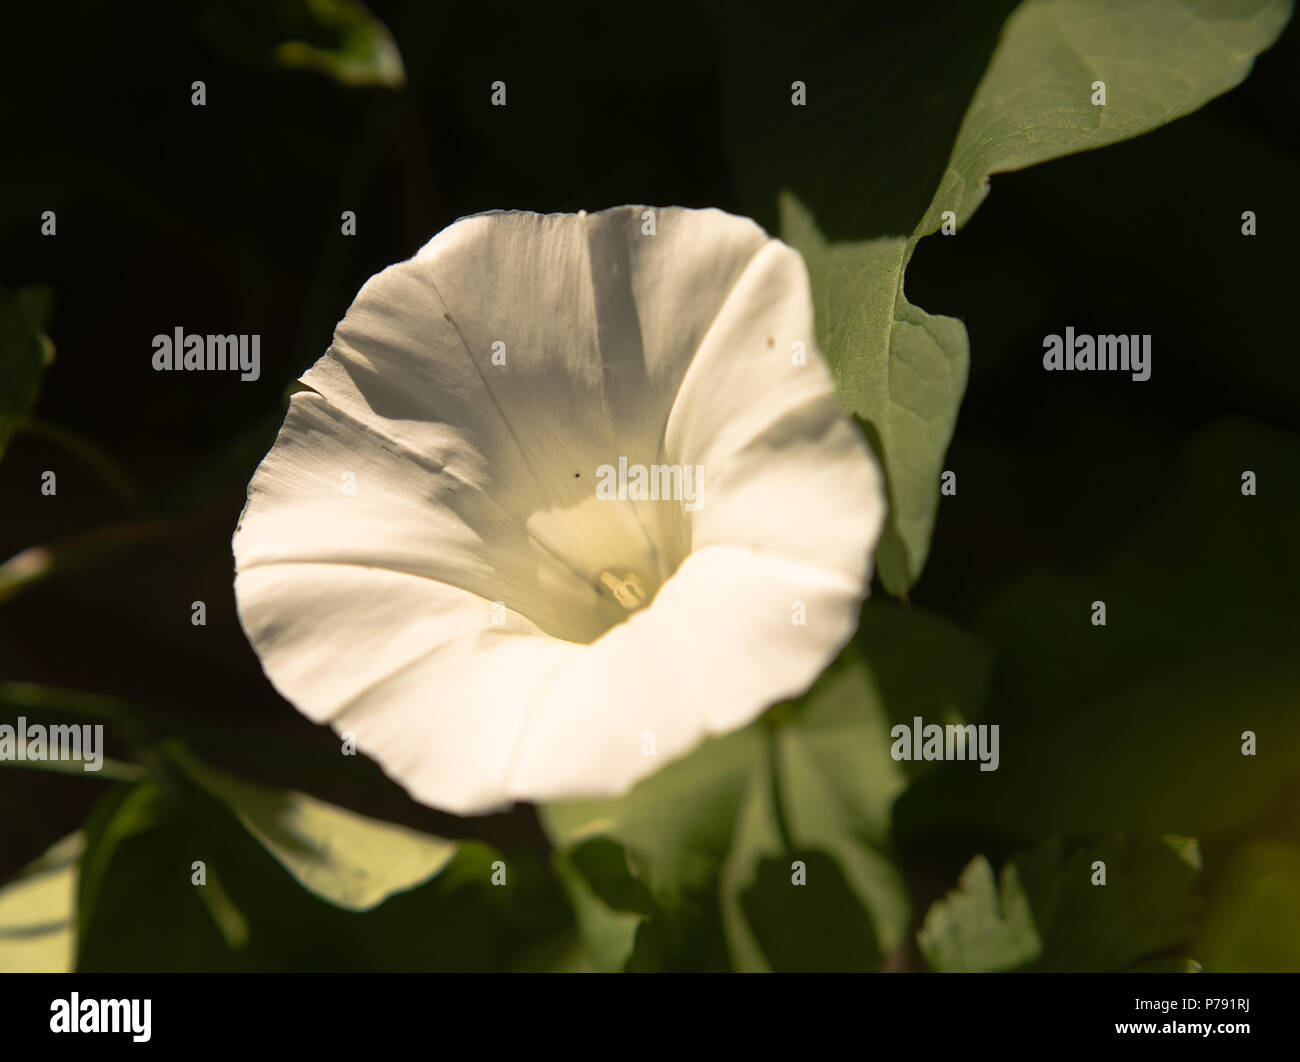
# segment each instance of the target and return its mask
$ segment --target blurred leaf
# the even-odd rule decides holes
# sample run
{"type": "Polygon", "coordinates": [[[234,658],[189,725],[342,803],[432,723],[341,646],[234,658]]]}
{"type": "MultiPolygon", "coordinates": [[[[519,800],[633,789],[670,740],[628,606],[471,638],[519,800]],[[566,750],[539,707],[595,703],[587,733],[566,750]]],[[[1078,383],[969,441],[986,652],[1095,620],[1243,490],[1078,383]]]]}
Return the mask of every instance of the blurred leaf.
{"type": "Polygon", "coordinates": [[[97,443],[64,426],[30,417],[24,417],[17,426],[26,434],[53,445],[74,457],[93,471],[99,479],[124,501],[129,504],[135,504],[140,500],[141,490],[129,472],[97,443]]]}
{"type": "Polygon", "coordinates": [[[1096,3],[1092,0],[1025,0],[1007,19],[1008,5],[935,1],[893,11],[848,4],[816,20],[784,4],[727,24],[727,138],[750,212],[779,227],[782,238],[803,253],[812,279],[819,345],[831,364],[844,408],[863,419],[886,472],[891,511],[876,561],[881,580],[892,593],[904,594],[924,567],[938,501],[939,476],[966,383],[969,345],[963,324],[910,305],[904,294],[905,273],[918,240],[939,230],[944,212],[952,210],[959,231],[988,192],[988,176],[1133,137],[1190,112],[1244,80],[1256,54],[1273,42],[1290,14],[1289,0],[1217,0],[1096,3]],[[791,106],[792,77],[805,82],[806,106],[791,106]],[[1107,82],[1106,106],[1092,106],[1093,81],[1107,82]],[[900,81],[923,89],[899,93],[900,81]]]}
{"type": "Polygon", "coordinates": [[[358,0],[278,0],[275,4],[258,0],[228,1],[221,5],[208,4],[201,19],[209,37],[228,54],[248,60],[269,53],[280,66],[315,70],[345,85],[396,88],[404,85],[406,77],[401,55],[388,29],[358,0]]]}
{"type": "Polygon", "coordinates": [[[390,896],[423,883],[443,870],[456,854],[457,844],[397,825],[365,817],[295,791],[269,789],[202,764],[196,757],[173,748],[170,754],[205,790],[227,803],[245,826],[305,888],[344,908],[363,912],[377,906],[390,896]]]}
{"type": "Polygon", "coordinates": [[[118,786],[101,801],[86,824],[87,841],[78,896],[78,972],[229,970],[235,967],[235,954],[218,919],[200,894],[202,887],[191,884],[194,861],[211,861],[210,847],[154,782],[147,782],[132,788],[118,786]]]}
{"type": "Polygon", "coordinates": [[[15,879],[0,889],[0,973],[71,972],[74,958],[76,901],[79,861],[85,846],[85,835],[80,832],[67,836],[19,873],[15,879]]]}
{"type": "Polygon", "coordinates": [[[725,962],[725,950],[716,903],[716,879],[725,853],[751,759],[761,745],[762,735],[752,727],[708,742],[698,752],[666,766],[621,800],[569,802],[544,806],[541,816],[556,847],[564,850],[567,861],[591,895],[578,908],[580,926],[593,959],[600,968],[621,969],[636,951],[619,956],[611,946],[624,940],[638,949],[641,968],[658,962],[678,968],[720,968],[725,962]],[[650,902],[651,919],[643,917],[645,911],[622,912],[636,920],[636,935],[624,938],[628,919],[612,920],[609,901],[621,896],[650,902]],[[597,848],[597,858],[579,852],[597,838],[626,850],[621,863],[640,885],[618,881],[620,863],[597,848]],[[598,871],[594,883],[582,875],[581,867],[598,871]],[[600,938],[587,939],[592,930],[600,931],[600,938]]]}
{"type": "MultiPolygon", "coordinates": [[[[107,485],[125,501],[133,504],[139,500],[140,492],[132,477],[99,446],[68,428],[31,417],[30,412],[38,397],[40,378],[55,358],[55,347],[45,331],[52,314],[55,290],[47,286],[27,286],[8,291],[0,288],[0,458],[14,434],[19,431],[59,447],[87,465],[107,485]]],[[[0,571],[0,600],[14,584],[13,571],[8,563],[0,571]]],[[[25,582],[37,578],[30,563],[23,570],[25,582]]]]}
{"type": "Polygon", "coordinates": [[[133,521],[103,526],[42,545],[28,547],[0,564],[0,603],[46,579],[66,576],[96,565],[121,550],[144,543],[176,535],[187,529],[187,525],[178,521],[133,521]]]}
{"type": "Polygon", "coordinates": [[[85,759],[56,759],[52,758],[13,760],[7,758],[0,761],[6,769],[45,771],[95,781],[122,781],[131,782],[142,781],[147,773],[145,768],[139,765],[101,756],[97,768],[88,771],[85,759]]]}
{"type": "Polygon", "coordinates": [[[1300,847],[1272,839],[1257,839],[1246,842],[1232,856],[1207,910],[1196,951],[1211,972],[1300,972],[1300,847]]]}
{"type": "Polygon", "coordinates": [[[999,889],[987,859],[977,856],[962,874],[958,890],[933,905],[917,938],[930,967],[942,972],[989,972],[1013,970],[1117,971],[1182,943],[1190,936],[1198,902],[1190,892],[1200,867],[1195,843],[1183,838],[1149,839],[1112,836],[1090,848],[1076,850],[1067,860],[1062,840],[1053,837],[1029,855],[1010,862],[1003,869],[999,889]],[[1094,861],[1105,862],[1106,884],[1093,884],[1094,861]]]}
{"type": "Polygon", "coordinates": [[[865,909],[857,891],[834,858],[823,852],[795,849],[778,858],[763,858],[757,863],[751,884],[741,892],[740,903],[748,926],[768,968],[787,972],[874,972],[880,967],[882,956],[872,918],[865,909]]]}
{"type": "Polygon", "coordinates": [[[270,725],[260,726],[251,720],[235,730],[223,719],[172,710],[112,696],[34,683],[0,681],[0,706],[61,719],[71,716],[84,716],[106,722],[144,748],[178,737],[210,762],[217,762],[236,774],[255,774],[269,763],[276,765],[276,780],[291,778],[295,787],[340,794],[338,803],[353,797],[360,805],[412,807],[409,797],[368,758],[340,756],[332,733],[321,742],[317,727],[289,716],[297,730],[289,733],[270,725]]]}
{"type": "Polygon", "coordinates": [[[29,327],[37,332],[46,348],[45,361],[47,365],[54,357],[53,345],[46,333],[51,323],[55,301],[55,289],[48,285],[25,285],[12,289],[12,301],[14,307],[29,327]]]}
{"type": "Polygon", "coordinates": [[[977,856],[963,871],[956,890],[932,906],[918,935],[918,943],[930,967],[941,972],[991,972],[1019,969],[1031,964],[1042,952],[1043,945],[1015,865],[1010,863],[1004,870],[1000,890],[991,866],[983,856],[977,856]]]}
{"type": "Polygon", "coordinates": [[[784,856],[788,845],[786,826],[781,820],[777,804],[776,779],[773,760],[774,718],[787,709],[779,706],[769,712],[768,729],[762,734],[765,744],[756,748],[745,784],[745,794],[736,818],[730,848],[721,867],[719,884],[723,923],[733,968],[743,972],[771,970],[760,929],[752,924],[755,902],[762,904],[762,897],[754,896],[760,865],[784,856]]]}
{"type": "Polygon", "coordinates": [[[889,756],[892,722],[919,713],[961,718],[978,706],[986,669],[978,644],[941,621],[886,602],[870,602],[864,610],[858,636],[807,695],[777,707],[749,728],[706,742],[698,751],[661,769],[620,800],[552,804],[543,809],[543,821],[569,867],[568,882],[590,952],[600,968],[659,969],[873,969],[903,942],[911,911],[889,844],[890,804],[907,783],[907,772],[889,756]],[[806,884],[793,884],[791,863],[803,861],[806,884]],[[638,923],[632,950],[627,952],[629,918],[638,923]],[[603,935],[594,941],[585,927],[599,928],[603,935]],[[622,962],[612,941],[622,941],[622,962]]]}
{"type": "Polygon", "coordinates": [[[364,912],[343,908],[310,892],[272,851],[257,840],[226,803],[196,786],[160,787],[150,783],[131,789],[117,788],[95,810],[87,827],[89,840],[79,904],[82,933],[79,970],[294,971],[345,970],[382,971],[486,971],[544,961],[537,949],[558,939],[566,929],[566,910],[558,886],[530,851],[504,853],[474,840],[458,842],[454,856],[436,876],[364,912]],[[204,863],[205,884],[193,881],[195,861],[204,863]],[[492,884],[500,863],[508,871],[505,885],[492,884]]]}
{"type": "Polygon", "coordinates": [[[40,375],[54,358],[54,346],[41,330],[37,320],[48,316],[50,290],[26,288],[11,292],[0,289],[0,457],[19,423],[35,403],[38,393],[40,375]]]}
{"type": "Polygon", "coordinates": [[[278,46],[275,51],[276,60],[285,67],[298,67],[315,70],[348,85],[376,85],[393,88],[405,84],[405,73],[400,54],[393,39],[381,22],[370,16],[362,5],[338,0],[327,5],[316,3],[315,7],[328,7],[335,17],[328,28],[338,34],[337,42],[328,47],[320,47],[304,41],[289,41],[278,46]]]}
{"type": "Polygon", "coordinates": [[[643,919],[642,914],[613,909],[597,895],[596,887],[588,883],[586,877],[575,869],[564,851],[553,853],[553,863],[567,891],[576,921],[578,944],[594,969],[601,972],[617,972],[622,970],[634,948],[637,929],[643,919]]]}
{"type": "Polygon", "coordinates": [[[595,837],[576,845],[569,853],[568,859],[599,899],[612,910],[648,916],[654,914],[654,902],[644,884],[634,877],[628,864],[626,851],[621,844],[606,837],[595,837]]]}
{"type": "Polygon", "coordinates": [[[903,835],[959,830],[983,830],[1020,843],[1055,832],[1077,837],[1113,832],[1170,833],[1212,838],[1266,812],[1300,770],[1300,660],[1295,655],[1294,632],[1300,628],[1300,565],[1290,541],[1300,519],[1300,441],[1274,430],[1229,422],[1204,431],[1191,446],[1179,481],[1149,521],[1092,569],[1077,577],[1031,572],[990,601],[978,627],[999,649],[992,696],[1002,728],[1001,769],[981,775],[946,768],[914,785],[897,804],[895,828],[903,835]],[[1257,473],[1260,492],[1254,497],[1241,495],[1243,469],[1257,473]],[[1091,625],[1091,602],[1107,603],[1107,626],[1091,625]],[[1257,735],[1256,755],[1242,755],[1243,732],[1257,735]],[[1258,570],[1261,556],[1271,559],[1267,576],[1258,570]]]}

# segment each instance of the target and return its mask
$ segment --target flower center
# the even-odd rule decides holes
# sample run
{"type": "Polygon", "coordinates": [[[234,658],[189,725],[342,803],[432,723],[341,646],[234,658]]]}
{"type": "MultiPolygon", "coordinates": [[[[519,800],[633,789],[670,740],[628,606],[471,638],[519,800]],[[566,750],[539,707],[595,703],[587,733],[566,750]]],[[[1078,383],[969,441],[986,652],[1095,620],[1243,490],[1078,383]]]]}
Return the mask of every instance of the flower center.
{"type": "Polygon", "coordinates": [[[621,578],[612,571],[606,570],[600,574],[600,582],[623,608],[632,612],[645,604],[647,597],[643,583],[634,572],[626,572],[621,578]]]}
{"type": "MultiPolygon", "coordinates": [[[[531,512],[525,521],[528,534],[554,562],[564,566],[581,583],[573,586],[575,611],[549,626],[536,612],[529,616],[550,634],[588,645],[635,613],[651,607],[656,595],[690,551],[689,513],[675,500],[639,504],[629,501],[605,500],[590,492],[579,496],[573,503],[531,512]]],[[[555,594],[554,582],[538,583],[543,595],[555,594]]],[[[577,482],[566,476],[566,485],[577,482]]]]}

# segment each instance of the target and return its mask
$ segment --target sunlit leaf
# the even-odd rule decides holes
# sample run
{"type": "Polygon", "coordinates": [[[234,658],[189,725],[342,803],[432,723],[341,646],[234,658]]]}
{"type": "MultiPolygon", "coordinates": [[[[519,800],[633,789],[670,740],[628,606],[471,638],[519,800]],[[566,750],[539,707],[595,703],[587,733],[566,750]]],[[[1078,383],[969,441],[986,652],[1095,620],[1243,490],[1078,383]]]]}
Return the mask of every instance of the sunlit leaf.
{"type": "Polygon", "coordinates": [[[85,846],[85,834],[78,832],[59,841],[37,860],[22,870],[15,879],[0,889],[0,973],[66,973],[74,967],[76,900],[80,858],[85,846]]]}
{"type": "Polygon", "coordinates": [[[363,911],[377,906],[393,894],[413,888],[441,872],[456,854],[457,844],[409,828],[368,818],[299,792],[271,789],[202,764],[192,754],[173,753],[191,776],[207,791],[227,803],[246,827],[302,885],[323,898],[348,909],[363,911]]]}

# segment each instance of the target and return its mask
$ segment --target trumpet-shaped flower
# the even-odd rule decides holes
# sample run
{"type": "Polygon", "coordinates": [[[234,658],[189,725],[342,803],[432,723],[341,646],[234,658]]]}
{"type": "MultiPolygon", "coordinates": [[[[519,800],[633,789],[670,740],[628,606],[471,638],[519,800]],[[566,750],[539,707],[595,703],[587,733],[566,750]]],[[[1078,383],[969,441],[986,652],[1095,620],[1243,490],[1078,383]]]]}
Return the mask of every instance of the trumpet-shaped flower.
{"type": "Polygon", "coordinates": [[[365,284],[290,404],[281,432],[253,478],[233,545],[240,620],[275,687],[309,718],[348,734],[418,801],[456,813],[484,812],[512,802],[617,794],[707,737],[746,725],[770,705],[804,691],[854,632],[885,510],[879,471],[857,428],[842,414],[815,343],[809,282],[800,256],[749,221],[714,210],[623,208],[586,215],[497,212],[465,218],[365,284]]]}

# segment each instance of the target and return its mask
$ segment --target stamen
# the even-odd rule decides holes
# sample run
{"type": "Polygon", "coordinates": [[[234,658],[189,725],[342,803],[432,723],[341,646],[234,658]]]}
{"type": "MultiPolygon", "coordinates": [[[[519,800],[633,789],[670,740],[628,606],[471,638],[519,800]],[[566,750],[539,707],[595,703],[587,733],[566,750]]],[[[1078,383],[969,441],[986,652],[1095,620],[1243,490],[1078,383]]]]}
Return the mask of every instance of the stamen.
{"type": "Polygon", "coordinates": [[[611,593],[620,605],[631,612],[645,603],[646,595],[643,585],[637,575],[631,572],[626,573],[621,579],[612,572],[606,571],[600,575],[600,581],[611,593]]]}

